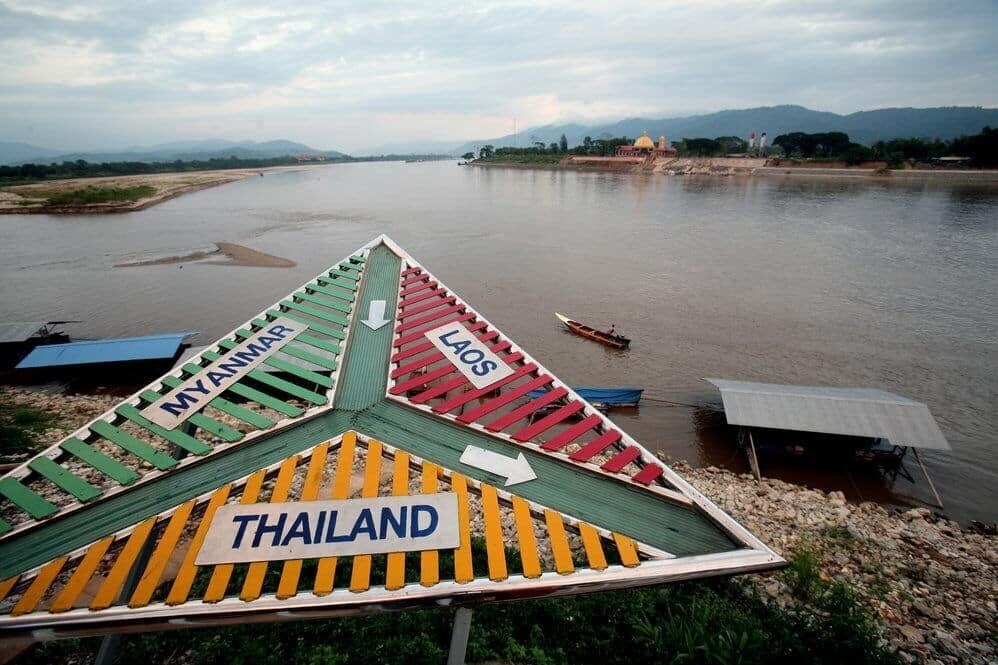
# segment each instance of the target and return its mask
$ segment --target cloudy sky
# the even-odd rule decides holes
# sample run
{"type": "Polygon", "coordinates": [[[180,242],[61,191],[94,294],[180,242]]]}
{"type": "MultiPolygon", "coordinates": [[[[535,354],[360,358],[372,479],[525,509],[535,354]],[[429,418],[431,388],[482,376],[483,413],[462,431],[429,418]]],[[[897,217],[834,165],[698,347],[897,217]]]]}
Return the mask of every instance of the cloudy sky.
{"type": "Polygon", "coordinates": [[[440,140],[456,142],[511,133],[515,117],[519,128],[561,121],[599,121],[639,115],[663,117],[734,108],[790,103],[841,113],[894,106],[998,105],[998,5],[994,0],[941,2],[825,0],[780,2],[519,0],[397,3],[296,0],[290,3],[187,1],[0,0],[0,141],[20,141],[61,149],[93,149],[201,138],[297,140],[319,148],[361,152],[386,144],[440,140]]]}

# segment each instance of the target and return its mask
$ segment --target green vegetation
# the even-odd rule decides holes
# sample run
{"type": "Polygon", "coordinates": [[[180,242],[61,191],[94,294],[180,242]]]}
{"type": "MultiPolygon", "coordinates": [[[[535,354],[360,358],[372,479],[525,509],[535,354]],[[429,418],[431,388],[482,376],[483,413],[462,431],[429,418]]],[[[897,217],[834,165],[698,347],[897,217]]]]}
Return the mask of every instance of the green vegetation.
{"type": "Polygon", "coordinates": [[[57,420],[54,416],[44,411],[20,404],[6,395],[0,395],[0,459],[32,451],[38,447],[38,438],[47,429],[55,425],[57,420]]]}
{"type": "Polygon", "coordinates": [[[128,187],[100,187],[88,186],[84,188],[55,194],[48,196],[46,200],[46,205],[75,205],[133,201],[152,196],[157,192],[155,187],[148,185],[139,185],[128,187]]]}
{"type": "MultiPolygon", "coordinates": [[[[879,643],[879,626],[846,585],[822,581],[815,556],[804,550],[793,557],[784,575],[795,596],[785,608],[764,599],[747,581],[737,579],[691,582],[646,589],[609,592],[573,597],[487,605],[476,608],[468,647],[467,662],[630,664],[636,662],[703,664],[849,663],[853,665],[894,665],[903,662],[879,643]]],[[[371,663],[440,663],[446,660],[454,610],[441,608],[361,617],[125,636],[116,663],[152,664],[170,662],[182,655],[184,662],[200,664],[371,663]]],[[[98,649],[98,638],[45,643],[19,661],[26,664],[84,661],[98,649]]],[[[484,548],[479,541],[474,548],[476,569],[485,569],[484,548]]],[[[384,578],[384,557],[374,557],[374,579],[384,578]]],[[[276,584],[280,566],[271,566],[265,590],[276,584]]],[[[337,567],[337,584],[348,582],[350,571],[337,567]]],[[[512,565],[520,558],[510,549],[506,558],[512,565]]],[[[441,557],[441,569],[450,566],[450,556],[441,557]]],[[[196,585],[201,587],[208,578],[201,574],[196,585]]],[[[239,583],[239,566],[230,589],[239,583]]],[[[406,578],[415,579],[413,569],[406,578]]]]}

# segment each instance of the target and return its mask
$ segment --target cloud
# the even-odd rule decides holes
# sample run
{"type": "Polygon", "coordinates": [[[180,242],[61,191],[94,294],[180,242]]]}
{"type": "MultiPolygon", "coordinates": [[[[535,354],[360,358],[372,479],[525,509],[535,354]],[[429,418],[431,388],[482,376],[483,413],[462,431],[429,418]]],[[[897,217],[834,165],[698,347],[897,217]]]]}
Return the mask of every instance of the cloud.
{"type": "Polygon", "coordinates": [[[24,140],[64,148],[104,148],[187,138],[289,138],[321,147],[355,150],[382,143],[423,139],[467,139],[507,133],[515,116],[520,127],[564,121],[595,121],[626,116],[675,114],[794,102],[836,113],[887,106],[998,105],[998,53],[994,4],[986,1],[961,3],[825,1],[795,2],[519,2],[430,2],[401,7],[385,2],[354,3],[301,0],[279,10],[249,2],[192,2],[144,3],[94,0],[83,5],[46,0],[0,2],[0,48],[8,56],[0,74],[0,140],[24,140]]]}

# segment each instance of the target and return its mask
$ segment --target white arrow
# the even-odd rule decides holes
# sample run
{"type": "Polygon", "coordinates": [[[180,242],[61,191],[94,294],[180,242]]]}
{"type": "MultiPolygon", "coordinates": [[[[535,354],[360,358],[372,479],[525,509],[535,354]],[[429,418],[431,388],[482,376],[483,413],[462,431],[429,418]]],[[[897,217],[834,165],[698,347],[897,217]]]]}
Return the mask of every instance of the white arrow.
{"type": "Polygon", "coordinates": [[[507,478],[505,486],[508,486],[538,478],[536,474],[522,453],[515,459],[474,446],[467,446],[460,458],[461,463],[507,478]]]}
{"type": "Polygon", "coordinates": [[[367,319],[361,322],[373,330],[377,330],[389,322],[385,316],[386,300],[372,300],[369,305],[369,311],[367,319]]]}

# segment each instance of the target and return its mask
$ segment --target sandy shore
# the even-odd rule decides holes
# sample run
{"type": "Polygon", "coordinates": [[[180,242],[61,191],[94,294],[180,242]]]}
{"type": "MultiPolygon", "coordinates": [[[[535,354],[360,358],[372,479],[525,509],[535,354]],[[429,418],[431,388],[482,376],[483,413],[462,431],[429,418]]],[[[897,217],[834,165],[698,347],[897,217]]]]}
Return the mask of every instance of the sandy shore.
{"type": "Polygon", "coordinates": [[[201,262],[205,264],[216,265],[282,268],[289,268],[298,265],[294,261],[284,258],[264,253],[238,244],[225,242],[215,242],[217,249],[212,251],[198,251],[183,255],[172,256],[117,264],[113,267],[121,268],[201,262]],[[214,257],[226,257],[208,261],[204,260],[214,257]]]}

